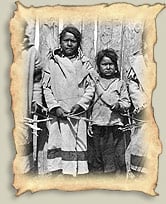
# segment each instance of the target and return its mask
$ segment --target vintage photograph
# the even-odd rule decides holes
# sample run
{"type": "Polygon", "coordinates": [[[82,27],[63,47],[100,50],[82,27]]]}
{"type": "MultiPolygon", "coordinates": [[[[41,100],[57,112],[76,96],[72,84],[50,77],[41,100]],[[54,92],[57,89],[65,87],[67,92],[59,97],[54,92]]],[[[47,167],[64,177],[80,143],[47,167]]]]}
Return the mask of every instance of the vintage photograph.
{"type": "Polygon", "coordinates": [[[157,179],[158,156],[161,150],[161,146],[158,136],[158,130],[153,116],[152,101],[152,92],[155,86],[155,64],[153,60],[153,48],[155,41],[155,19],[158,12],[162,9],[162,5],[136,7],[126,4],[103,5],[84,7],[65,7],[61,6],[34,8],[27,8],[22,5],[18,4],[18,8],[10,24],[11,38],[11,43],[14,55],[14,60],[11,70],[11,92],[13,103],[12,108],[15,120],[14,137],[17,152],[13,165],[13,169],[15,177],[14,185],[20,194],[28,190],[35,191],[46,189],[57,189],[71,191],[75,190],[94,189],[129,190],[137,190],[153,195],[157,179]],[[147,10],[151,14],[147,17],[147,10]]]}

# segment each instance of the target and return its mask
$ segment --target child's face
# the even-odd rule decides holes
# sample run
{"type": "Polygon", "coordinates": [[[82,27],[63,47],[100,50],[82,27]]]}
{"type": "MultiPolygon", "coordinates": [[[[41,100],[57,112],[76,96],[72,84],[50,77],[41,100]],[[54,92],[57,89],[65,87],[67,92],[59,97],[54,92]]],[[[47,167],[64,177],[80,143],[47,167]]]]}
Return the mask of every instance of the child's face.
{"type": "Polygon", "coordinates": [[[76,54],[76,53],[78,49],[78,44],[77,40],[73,34],[68,32],[66,32],[62,39],[61,43],[61,47],[63,52],[65,56],[71,56],[75,54],[76,54]]]}
{"type": "Polygon", "coordinates": [[[100,72],[101,74],[107,77],[113,75],[114,75],[116,69],[114,64],[110,58],[105,56],[104,56],[101,61],[100,64],[100,68],[99,66],[100,72]]]}

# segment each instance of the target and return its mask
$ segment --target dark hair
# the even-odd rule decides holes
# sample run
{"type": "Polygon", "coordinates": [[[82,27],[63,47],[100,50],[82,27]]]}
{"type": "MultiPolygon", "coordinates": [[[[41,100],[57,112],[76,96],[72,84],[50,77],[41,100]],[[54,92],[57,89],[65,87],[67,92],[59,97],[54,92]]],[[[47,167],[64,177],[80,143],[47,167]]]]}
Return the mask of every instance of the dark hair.
{"type": "Polygon", "coordinates": [[[118,65],[117,63],[118,57],[115,51],[116,50],[114,50],[111,48],[107,49],[104,49],[98,52],[96,57],[97,71],[100,72],[100,63],[103,58],[103,57],[107,57],[111,59],[115,67],[116,73],[116,77],[120,77],[120,73],[118,69],[118,65]]]}
{"type": "Polygon", "coordinates": [[[60,34],[60,44],[64,36],[67,32],[72,33],[75,37],[77,41],[78,45],[79,48],[81,43],[82,37],[80,32],[76,27],[72,26],[68,26],[64,28],[60,34]]]}

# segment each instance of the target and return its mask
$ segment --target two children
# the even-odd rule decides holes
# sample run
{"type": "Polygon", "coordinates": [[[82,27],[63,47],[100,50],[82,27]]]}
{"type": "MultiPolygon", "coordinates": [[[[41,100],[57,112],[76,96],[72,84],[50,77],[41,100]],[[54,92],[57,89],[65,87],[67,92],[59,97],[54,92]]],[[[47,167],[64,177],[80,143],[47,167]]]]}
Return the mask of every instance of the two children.
{"type": "MultiPolygon", "coordinates": [[[[88,172],[88,167],[86,168],[80,165],[85,165],[87,161],[85,156],[79,156],[81,155],[85,155],[87,149],[89,152],[89,172],[107,173],[124,172],[126,171],[125,158],[125,140],[120,129],[124,124],[124,119],[123,114],[130,108],[130,102],[126,85],[124,81],[120,79],[120,75],[117,62],[118,57],[113,49],[106,49],[98,52],[96,59],[97,69],[97,74],[94,72],[86,73],[87,80],[84,95],[84,100],[79,101],[84,101],[84,105],[80,102],[76,103],[82,107],[83,107],[92,101],[91,117],[93,134],[91,152],[89,146],[86,150],[86,123],[77,133],[77,142],[75,142],[75,133],[71,127],[71,123],[68,123],[66,118],[57,119],[59,116],[55,112],[56,120],[52,125],[53,129],[52,131],[50,127],[50,133],[52,133],[52,141],[50,136],[49,138],[51,146],[48,153],[50,153],[50,157],[48,156],[50,171],[55,171],[58,169],[62,169],[63,174],[70,174],[75,175],[79,173],[83,174],[88,172]],[[55,150],[61,147],[62,152],[67,155],[66,159],[61,153],[59,156],[55,150]],[[57,144],[53,144],[53,140],[58,141],[58,148],[55,148],[57,144]],[[64,143],[62,147],[61,146],[61,139],[64,143]],[[59,133],[55,133],[55,129],[59,131],[59,133]],[[55,139],[58,134],[59,138],[55,139]],[[59,130],[60,124],[62,126],[59,130]],[[84,136],[80,134],[85,133],[84,136]],[[55,153],[54,156],[51,152],[55,153]],[[64,166],[61,166],[62,162],[64,166]]],[[[73,93],[77,94],[81,90],[84,88],[77,84],[76,85],[71,93],[71,87],[66,85],[65,91],[62,85],[62,80],[58,81],[60,74],[62,75],[63,81],[68,80],[61,73],[56,73],[54,72],[60,69],[55,69],[55,65],[60,66],[56,64],[50,68],[52,68],[54,74],[52,74],[47,71],[45,74],[45,78],[48,74],[48,78],[53,77],[58,77],[57,80],[52,80],[53,84],[44,86],[44,90],[46,101],[49,105],[55,102],[55,97],[57,100],[56,91],[53,97],[53,93],[51,87],[55,88],[57,92],[57,85],[55,81],[59,83],[59,88],[64,94],[65,92],[64,98],[66,98],[66,89],[70,91],[68,94],[73,93]],[[50,104],[50,100],[52,100],[50,104]]],[[[70,85],[78,75],[72,75],[70,79],[70,85]]],[[[68,70],[70,64],[66,63],[62,70],[68,70]]],[[[74,69],[73,62],[70,61],[72,72],[66,73],[72,74],[74,69]]],[[[85,81],[85,74],[80,75],[82,81],[85,81]]],[[[62,61],[69,60],[65,58],[58,56],[62,61]]],[[[80,113],[76,113],[72,112],[73,115],[80,115],[80,113]]],[[[80,124],[83,124],[83,120],[79,120],[80,124]]],[[[66,102],[62,102],[64,103],[59,105],[66,105],[66,102]]],[[[73,127],[75,128],[74,124],[76,124],[74,119],[73,127]]],[[[69,98],[72,98],[73,94],[71,94],[69,98]]],[[[51,82],[51,80],[46,80],[47,82],[51,82]]],[[[78,71],[81,73],[82,68],[78,71]]],[[[64,83],[68,84],[69,80],[64,83]]],[[[82,111],[86,112],[87,110],[82,111]]],[[[63,67],[64,63],[62,63],[63,67]]]]}
{"type": "Polygon", "coordinates": [[[95,172],[114,173],[118,171],[123,172],[126,170],[125,163],[125,140],[121,131],[120,127],[124,125],[124,117],[121,115],[128,110],[130,106],[130,102],[126,85],[124,81],[120,79],[120,75],[117,62],[118,57],[113,49],[106,49],[98,52],[96,59],[97,68],[98,76],[95,80],[95,93],[92,111],[91,115],[92,123],[92,129],[93,135],[92,142],[93,146],[90,157],[91,158],[90,165],[90,171],[95,172]]]}

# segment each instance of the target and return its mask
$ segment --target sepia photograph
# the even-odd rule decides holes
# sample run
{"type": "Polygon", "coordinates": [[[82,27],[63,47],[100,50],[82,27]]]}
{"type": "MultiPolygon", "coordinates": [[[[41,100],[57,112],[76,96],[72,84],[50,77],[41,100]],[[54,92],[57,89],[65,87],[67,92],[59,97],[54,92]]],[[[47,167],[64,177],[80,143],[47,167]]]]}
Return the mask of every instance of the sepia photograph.
{"type": "Polygon", "coordinates": [[[140,191],[154,196],[157,179],[158,157],[161,152],[161,145],[158,134],[158,129],[153,115],[152,100],[152,94],[156,81],[156,67],[153,57],[153,49],[156,39],[155,17],[163,9],[163,5],[157,4],[153,6],[145,5],[137,7],[130,4],[121,3],[109,5],[79,6],[70,6],[40,7],[36,8],[32,7],[27,8],[17,2],[17,9],[10,23],[11,41],[14,56],[10,74],[11,80],[12,111],[14,115],[15,125],[13,132],[16,150],[16,155],[13,163],[14,185],[18,195],[29,190],[33,192],[41,190],[56,189],[68,191],[99,189],[134,191],[140,191]]]}

